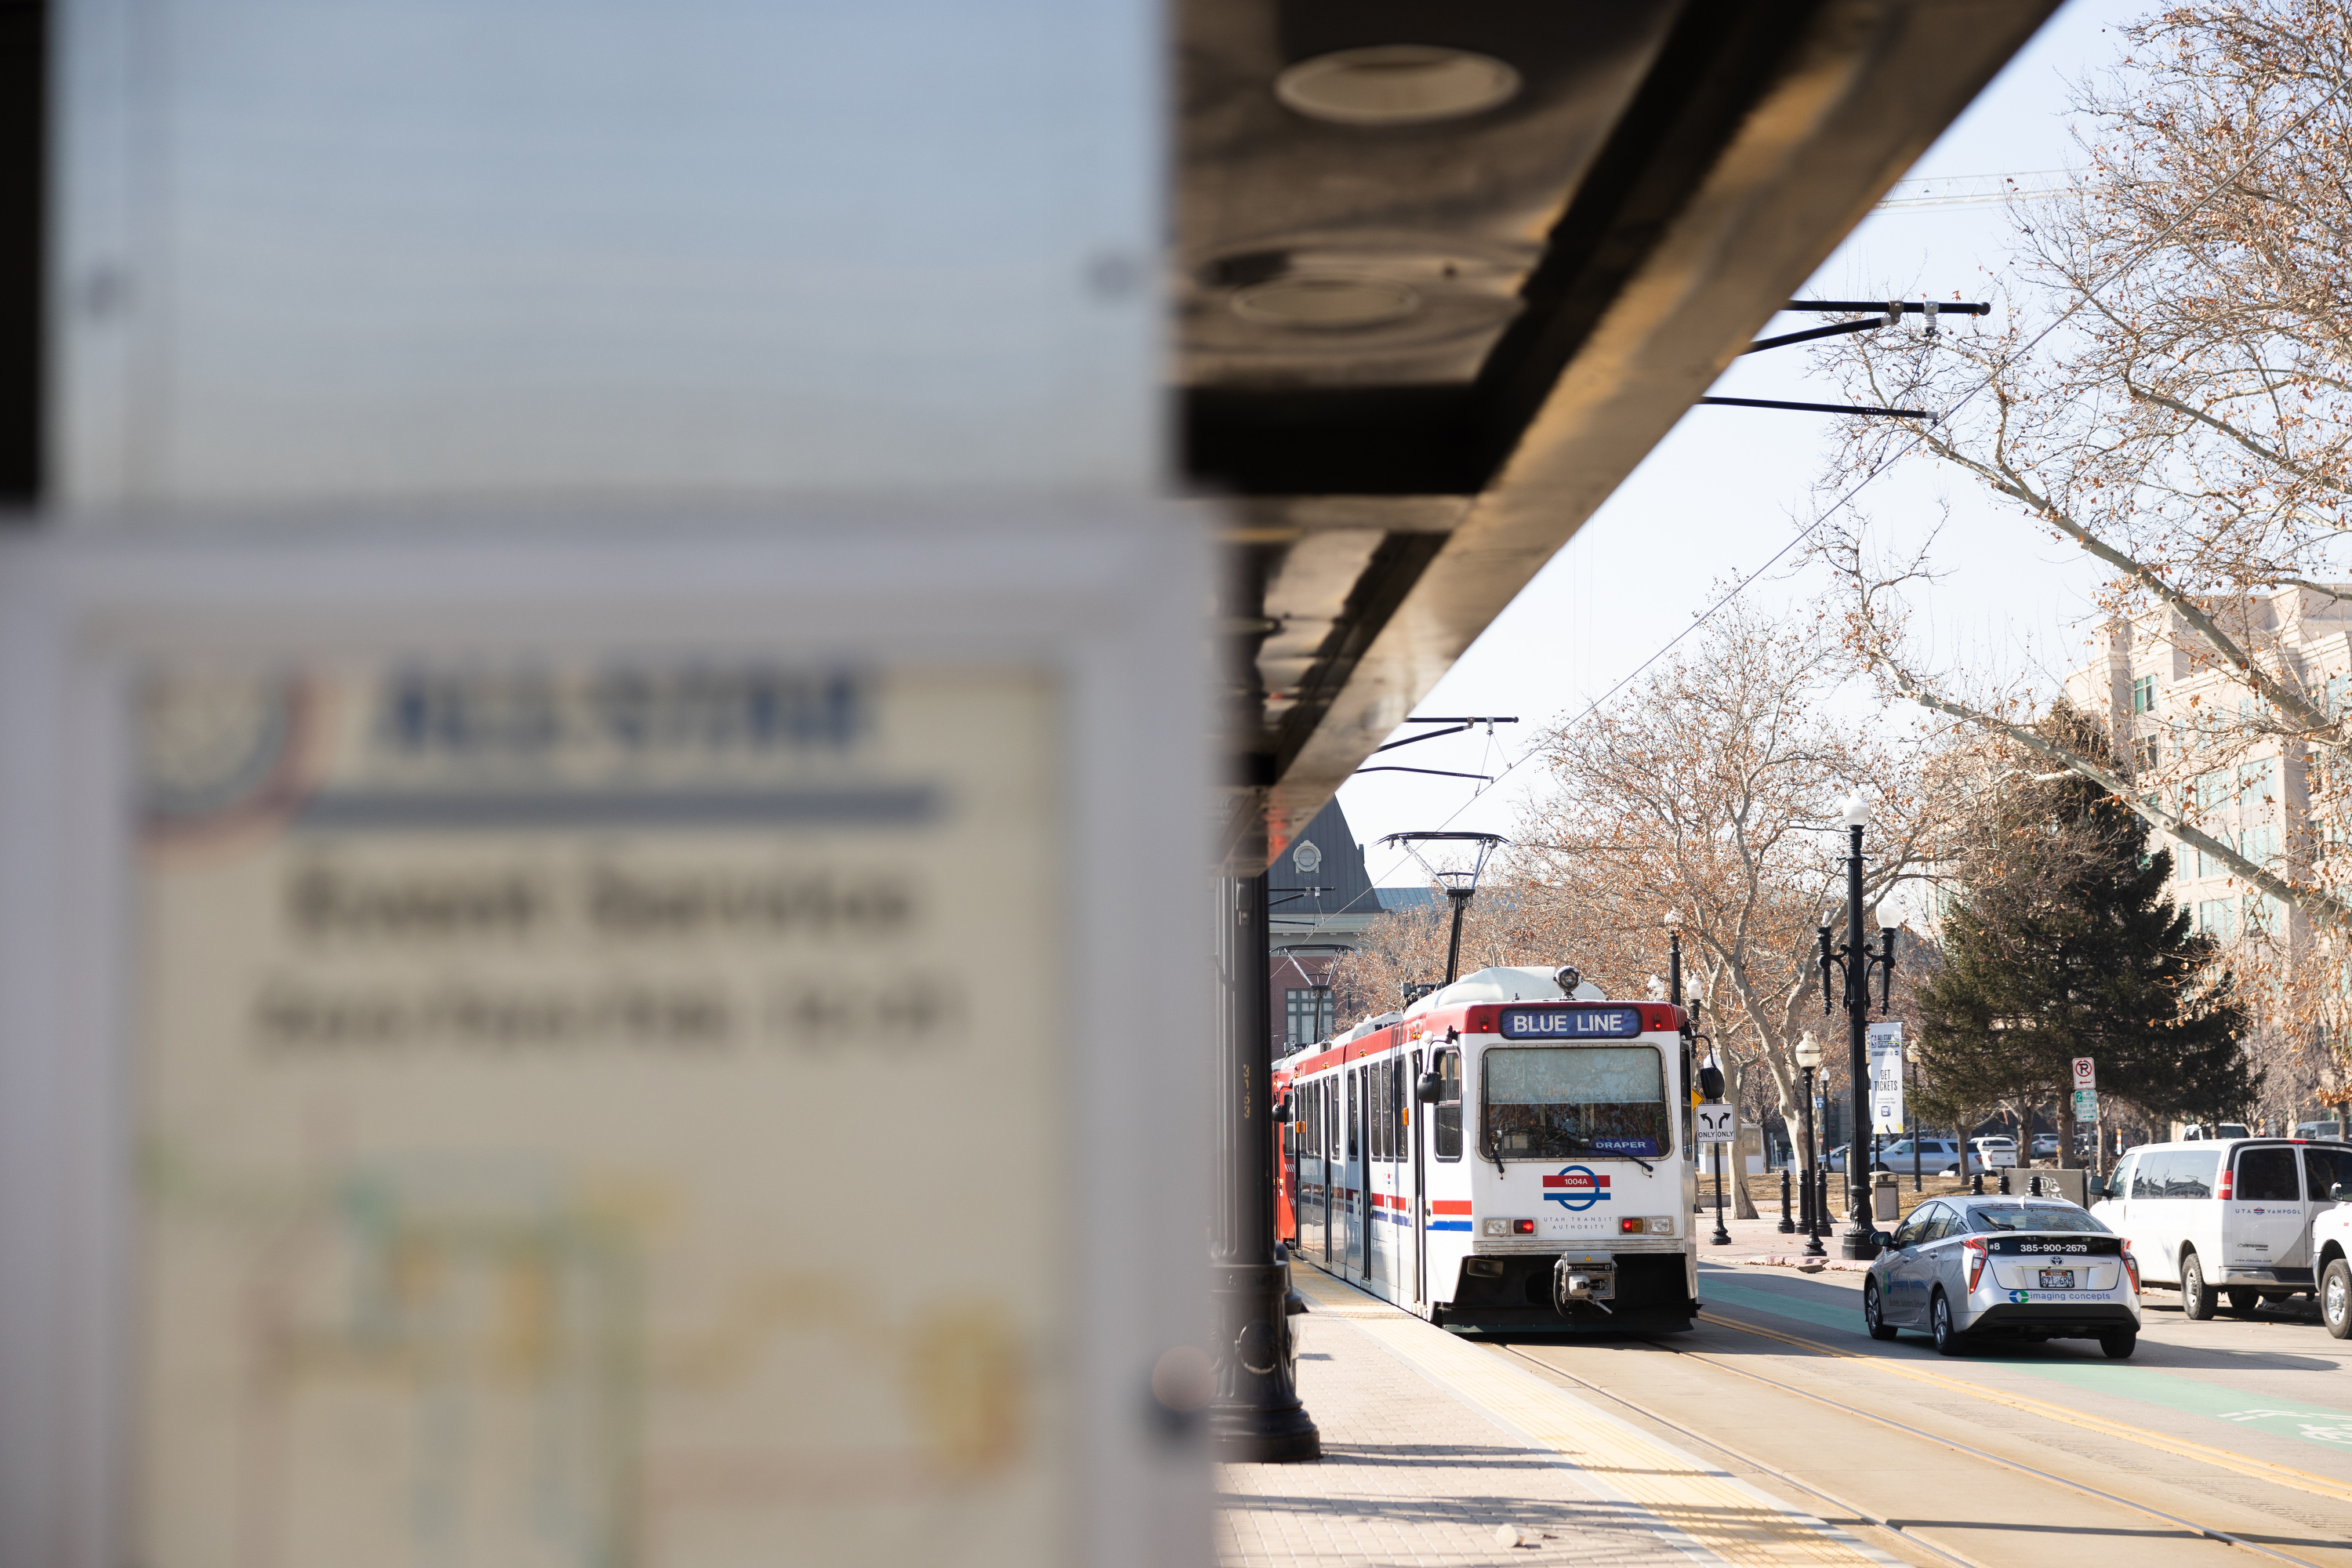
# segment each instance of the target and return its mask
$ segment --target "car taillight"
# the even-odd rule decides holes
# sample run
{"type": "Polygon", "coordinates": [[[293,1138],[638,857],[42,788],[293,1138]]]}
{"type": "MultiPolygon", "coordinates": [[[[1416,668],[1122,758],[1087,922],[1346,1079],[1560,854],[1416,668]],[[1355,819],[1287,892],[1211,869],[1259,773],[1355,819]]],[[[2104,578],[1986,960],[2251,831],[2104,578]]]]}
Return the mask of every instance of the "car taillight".
{"type": "Polygon", "coordinates": [[[2232,1184],[2233,1172],[2224,1169],[2220,1175],[2218,1193],[2219,1199],[2225,1202],[2230,1201],[2232,1194],[2232,1184]]]}
{"type": "Polygon", "coordinates": [[[1973,1293],[1977,1289],[1989,1258],[1984,1242],[1975,1238],[1969,1238],[1963,1242],[1969,1257],[1968,1290],[1973,1293]]]}
{"type": "Polygon", "coordinates": [[[2126,1243],[2122,1249],[2122,1257],[2124,1267],[2127,1274],[2132,1290],[2137,1294],[2141,1292],[2141,1279],[2139,1268],[2136,1257],[2126,1243]]]}

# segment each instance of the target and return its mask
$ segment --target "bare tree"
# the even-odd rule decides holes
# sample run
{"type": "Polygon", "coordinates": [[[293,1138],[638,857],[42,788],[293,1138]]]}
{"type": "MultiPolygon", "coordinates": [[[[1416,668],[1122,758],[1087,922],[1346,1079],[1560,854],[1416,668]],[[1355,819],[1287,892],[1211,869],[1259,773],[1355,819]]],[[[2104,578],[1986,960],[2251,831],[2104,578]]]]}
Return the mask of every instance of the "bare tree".
{"type": "Polygon", "coordinates": [[[1892,331],[1840,339],[1823,356],[1860,401],[1931,407],[1946,416],[1923,429],[1853,422],[1828,483],[1845,495],[1861,477],[1913,456],[1963,470],[2111,570],[2104,608],[2114,624],[2178,657],[2197,689],[2172,711],[2143,716],[2117,758],[2088,754],[2036,728],[2040,694],[1941,665],[1908,634],[1909,599],[1932,579],[1932,545],[1885,555],[1860,514],[1841,511],[1817,538],[1841,577],[1849,647],[1895,693],[1978,727],[2117,795],[2146,820],[2257,893],[2305,916],[2316,940],[2300,951],[2283,919],[2244,934],[2233,963],[2292,1051],[2352,1023],[2341,978],[2352,944],[2352,853],[2341,835],[2309,826],[2342,818],[2352,771],[2342,668],[2322,667],[2298,624],[2352,609],[2342,565],[2352,485],[2352,0],[2237,0],[2172,8],[2126,32],[2128,51],[2113,74],[2080,93],[2087,167],[2068,195],[2032,209],[2020,224],[2021,287],[2000,331],[1912,335],[1892,331]],[[2251,763],[2274,761],[2273,800],[2299,807],[2278,843],[2250,844],[2216,826],[2216,806],[2234,802],[2251,763]]]}
{"type": "Polygon", "coordinates": [[[1864,898],[1874,912],[1898,882],[1916,874],[1934,826],[1912,749],[1885,744],[1872,731],[1826,716],[1822,704],[1837,684],[1836,638],[1812,616],[1779,621],[1736,604],[1688,655],[1661,663],[1608,711],[1553,731],[1541,746],[1552,784],[1517,828],[1512,866],[1523,927],[1545,929],[1560,950],[1591,956],[1587,970],[1613,969],[1627,982],[1657,967],[1669,910],[1681,921],[1688,984],[1740,1094],[1751,1067],[1760,1067],[1779,1111],[1794,1116],[1800,1089],[1792,1049],[1800,1032],[1819,1023],[1818,928],[1844,924],[1842,797],[1858,787],[1873,805],[1864,898]]]}

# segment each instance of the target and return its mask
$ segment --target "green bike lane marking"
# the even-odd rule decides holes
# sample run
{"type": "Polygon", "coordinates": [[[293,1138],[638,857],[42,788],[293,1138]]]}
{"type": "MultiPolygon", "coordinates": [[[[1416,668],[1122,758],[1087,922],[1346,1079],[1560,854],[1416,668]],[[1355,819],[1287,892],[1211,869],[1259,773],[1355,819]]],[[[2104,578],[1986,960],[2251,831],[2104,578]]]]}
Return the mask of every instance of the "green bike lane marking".
{"type": "MultiPolygon", "coordinates": [[[[2044,1381],[2316,1445],[2337,1453],[2352,1453],[2352,1413],[2301,1400],[2283,1400],[2182,1376],[2163,1370],[2111,1363],[2036,1363],[2009,1360],[1995,1364],[2044,1381]]],[[[1844,1308],[1702,1277],[1700,1296],[1865,1338],[1858,1303],[1844,1308]]]]}

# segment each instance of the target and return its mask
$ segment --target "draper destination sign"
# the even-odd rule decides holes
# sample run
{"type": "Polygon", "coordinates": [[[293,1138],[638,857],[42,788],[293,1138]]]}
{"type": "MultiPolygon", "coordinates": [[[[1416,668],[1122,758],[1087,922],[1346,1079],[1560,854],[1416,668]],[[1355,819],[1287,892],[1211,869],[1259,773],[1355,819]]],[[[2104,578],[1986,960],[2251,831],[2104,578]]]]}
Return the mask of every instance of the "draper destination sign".
{"type": "Polygon", "coordinates": [[[1634,1037],[1643,1032],[1640,1008],[1632,1006],[1561,1008],[1507,1008],[1502,1014],[1499,1034],[1506,1039],[1582,1038],[1608,1039],[1634,1037]]]}

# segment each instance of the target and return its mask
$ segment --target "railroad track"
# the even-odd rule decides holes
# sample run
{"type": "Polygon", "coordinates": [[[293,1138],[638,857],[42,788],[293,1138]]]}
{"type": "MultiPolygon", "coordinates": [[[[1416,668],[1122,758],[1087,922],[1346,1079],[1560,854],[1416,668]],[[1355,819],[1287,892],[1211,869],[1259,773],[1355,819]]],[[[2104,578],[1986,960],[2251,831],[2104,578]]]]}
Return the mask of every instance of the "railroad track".
{"type": "MultiPolygon", "coordinates": [[[[2226,1531],[1984,1450],[1930,1429],[1886,1416],[1659,1338],[1641,1337],[1643,1342],[1780,1392],[2074,1492],[2128,1510],[2209,1540],[2299,1568],[2322,1568],[2321,1564],[2226,1531]]],[[[1983,1564],[1800,1478],[1614,1392],[1581,1378],[1515,1345],[1503,1345],[1506,1352],[1753,1471],[1771,1478],[1963,1568],[1988,1568],[1983,1564]]],[[[2108,1435],[2147,1439],[2119,1425],[1949,1378],[1758,1326],[1702,1313],[1706,1322],[1829,1356],[1857,1360],[2044,1416],[2062,1418],[2108,1435]]],[[[2151,1441],[2148,1445],[2182,1457],[2340,1500],[2352,1500],[2352,1490],[2321,1477],[2195,1445],[2151,1441]]]]}

